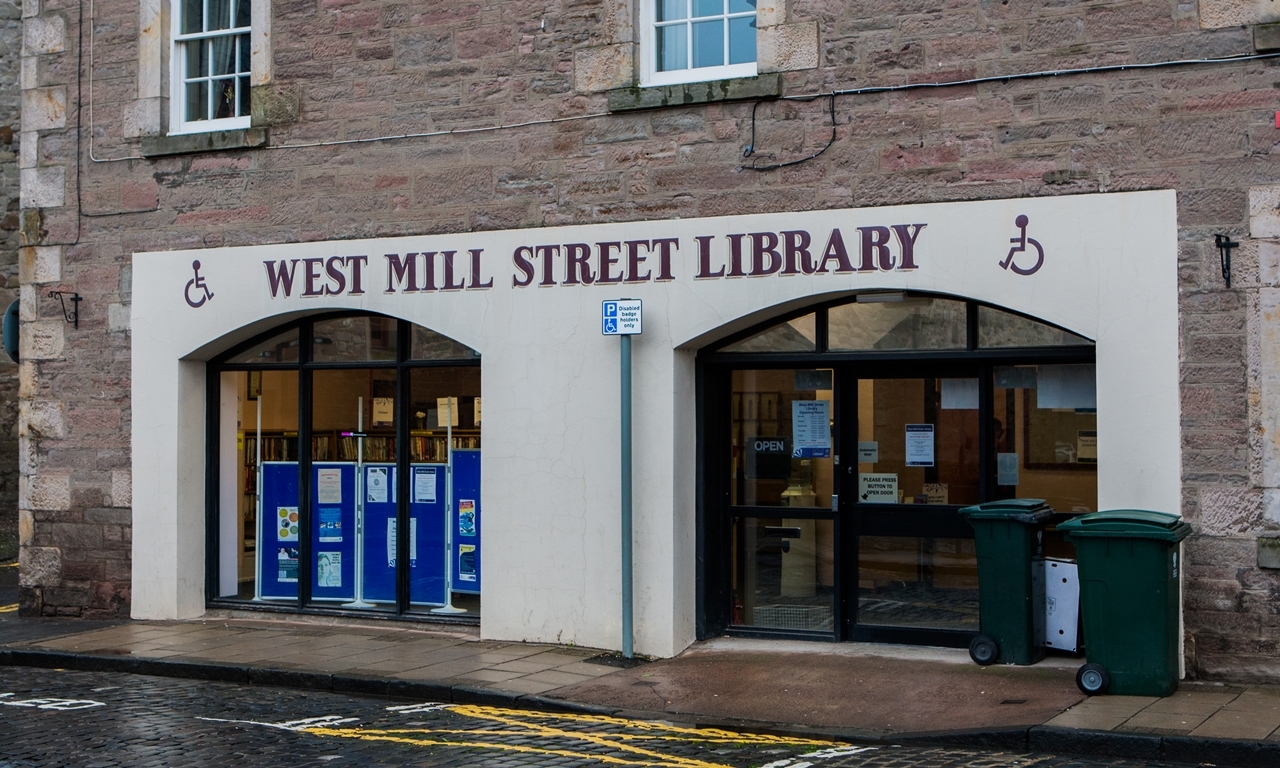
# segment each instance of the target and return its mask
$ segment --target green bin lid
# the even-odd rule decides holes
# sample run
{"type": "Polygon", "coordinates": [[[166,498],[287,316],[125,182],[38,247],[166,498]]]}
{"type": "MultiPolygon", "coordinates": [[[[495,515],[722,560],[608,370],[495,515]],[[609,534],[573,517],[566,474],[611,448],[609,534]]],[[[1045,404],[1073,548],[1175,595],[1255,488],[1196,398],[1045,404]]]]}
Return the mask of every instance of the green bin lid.
{"type": "Polygon", "coordinates": [[[1145,510],[1119,509],[1086,514],[1058,524],[1057,529],[1073,537],[1147,538],[1175,542],[1180,541],[1190,534],[1192,527],[1174,514],[1145,510]]]}
{"type": "Polygon", "coordinates": [[[1043,523],[1055,513],[1043,499],[1008,499],[983,503],[963,508],[958,512],[971,520],[1013,519],[1026,523],[1043,523]]]}

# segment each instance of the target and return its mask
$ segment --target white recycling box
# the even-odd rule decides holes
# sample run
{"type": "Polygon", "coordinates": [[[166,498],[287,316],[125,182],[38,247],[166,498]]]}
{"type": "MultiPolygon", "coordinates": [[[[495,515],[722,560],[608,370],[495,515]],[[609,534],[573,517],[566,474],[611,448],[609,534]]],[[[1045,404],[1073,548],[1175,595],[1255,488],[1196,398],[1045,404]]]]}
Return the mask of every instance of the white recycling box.
{"type": "Polygon", "coordinates": [[[1071,560],[1052,559],[1046,558],[1043,562],[1046,589],[1044,635],[1041,640],[1045,647],[1074,652],[1078,651],[1080,589],[1077,564],[1071,560]]]}

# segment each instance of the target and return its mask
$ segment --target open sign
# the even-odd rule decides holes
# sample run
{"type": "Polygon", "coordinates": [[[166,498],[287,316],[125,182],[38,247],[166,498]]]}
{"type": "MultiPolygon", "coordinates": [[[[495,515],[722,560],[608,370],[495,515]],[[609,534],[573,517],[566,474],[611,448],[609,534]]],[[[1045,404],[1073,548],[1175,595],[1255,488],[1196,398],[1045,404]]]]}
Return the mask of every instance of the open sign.
{"type": "Polygon", "coordinates": [[[791,440],[786,437],[756,437],[747,439],[745,457],[745,469],[747,479],[788,479],[791,474],[791,440]]]}

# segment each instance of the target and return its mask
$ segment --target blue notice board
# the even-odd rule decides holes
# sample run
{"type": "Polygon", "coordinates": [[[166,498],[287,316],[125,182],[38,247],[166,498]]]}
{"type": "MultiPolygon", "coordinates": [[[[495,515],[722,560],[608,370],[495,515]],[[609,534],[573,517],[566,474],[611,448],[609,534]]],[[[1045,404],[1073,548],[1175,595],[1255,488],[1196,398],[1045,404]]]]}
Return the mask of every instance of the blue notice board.
{"type": "Polygon", "coordinates": [[[445,604],[446,570],[445,528],[446,464],[411,464],[410,471],[410,514],[413,521],[413,544],[416,548],[416,558],[411,554],[410,601],[416,605],[441,605],[445,604]]]}
{"type": "Polygon", "coordinates": [[[355,598],[356,480],[356,464],[343,462],[312,463],[311,481],[312,593],[313,599],[351,601],[355,598]]]}
{"type": "MultiPolygon", "coordinates": [[[[410,601],[415,604],[444,605],[445,574],[444,519],[445,465],[416,464],[411,466],[410,505],[411,530],[414,537],[410,543],[410,601]]],[[[395,466],[390,464],[367,464],[363,466],[364,520],[362,566],[363,570],[362,595],[367,602],[394,603],[396,592],[396,558],[398,489],[395,466]]]]}
{"type": "Polygon", "coordinates": [[[264,599],[297,599],[299,558],[298,484],[299,467],[297,462],[263,462],[260,470],[262,474],[261,508],[258,516],[257,549],[259,595],[264,599]]]}
{"type": "Polygon", "coordinates": [[[391,464],[364,464],[363,468],[364,518],[362,565],[363,572],[362,587],[362,597],[368,602],[395,603],[396,579],[394,556],[394,527],[396,523],[397,492],[395,467],[391,464]]]}
{"type": "Polygon", "coordinates": [[[453,450],[452,454],[453,468],[453,547],[452,586],[454,592],[480,594],[481,562],[481,537],[480,481],[481,455],[480,450],[453,450]]]}

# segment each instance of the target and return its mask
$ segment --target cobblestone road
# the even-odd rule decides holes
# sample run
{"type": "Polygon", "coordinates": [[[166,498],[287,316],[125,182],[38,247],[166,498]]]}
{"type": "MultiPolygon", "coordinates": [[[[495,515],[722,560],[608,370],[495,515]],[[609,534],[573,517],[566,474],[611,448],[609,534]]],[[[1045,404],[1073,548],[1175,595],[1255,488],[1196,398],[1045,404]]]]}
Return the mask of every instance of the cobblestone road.
{"type": "Polygon", "coordinates": [[[120,674],[0,668],[0,768],[51,766],[326,766],[584,766],[679,768],[888,768],[961,766],[1059,768],[1098,766],[1138,768],[1146,763],[902,747],[866,747],[701,729],[586,715],[555,715],[468,705],[445,705],[120,674]]]}

